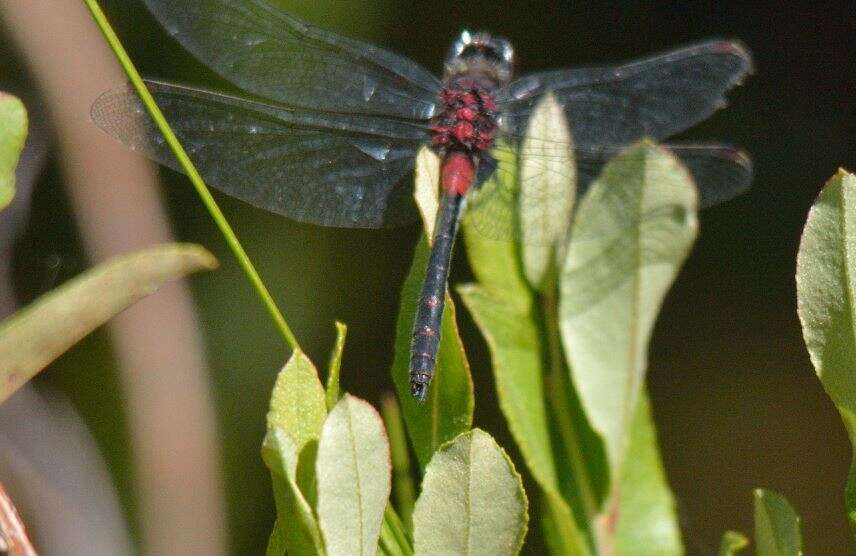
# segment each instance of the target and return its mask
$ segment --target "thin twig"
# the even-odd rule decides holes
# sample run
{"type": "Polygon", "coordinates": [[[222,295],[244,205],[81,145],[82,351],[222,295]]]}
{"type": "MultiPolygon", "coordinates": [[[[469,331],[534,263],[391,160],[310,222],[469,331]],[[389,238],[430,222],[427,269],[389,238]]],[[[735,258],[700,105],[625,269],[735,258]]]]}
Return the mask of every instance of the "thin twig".
{"type": "Polygon", "coordinates": [[[10,556],[38,556],[26,534],[24,525],[14,505],[1,484],[0,485],[0,550],[10,556]]]}

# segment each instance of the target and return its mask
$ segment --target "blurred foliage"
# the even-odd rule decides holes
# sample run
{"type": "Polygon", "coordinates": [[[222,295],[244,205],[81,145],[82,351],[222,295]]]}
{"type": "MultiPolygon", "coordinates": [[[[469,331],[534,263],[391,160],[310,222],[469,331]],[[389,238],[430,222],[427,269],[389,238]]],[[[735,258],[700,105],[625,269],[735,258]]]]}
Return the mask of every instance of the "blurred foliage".
{"type": "MultiPolygon", "coordinates": [[[[436,71],[450,39],[464,27],[486,28],[506,35],[514,42],[523,70],[614,61],[709,36],[739,36],[751,46],[759,68],[730,110],[699,128],[693,136],[728,136],[751,152],[756,163],[757,179],[750,195],[704,214],[699,242],[663,309],[653,334],[649,382],[665,465],[677,497],[688,552],[713,553],[725,527],[751,528],[751,507],[741,501],[760,480],[788,493],[806,515],[806,547],[813,553],[847,552],[846,522],[836,501],[850,457],[839,417],[810,372],[810,364],[801,347],[793,299],[793,256],[815,187],[840,164],[854,162],[845,113],[852,91],[846,80],[828,79],[849,63],[850,4],[764,3],[710,6],[673,2],[626,5],[602,3],[549,5],[503,4],[492,1],[420,3],[417,11],[411,2],[282,2],[291,12],[333,30],[371,41],[409,55],[436,71]]],[[[373,231],[324,230],[291,223],[223,198],[223,207],[313,360],[324,360],[334,340],[333,319],[348,321],[350,328],[342,375],[343,389],[375,401],[387,386],[398,291],[406,273],[417,230],[373,231]]],[[[204,322],[220,419],[234,553],[258,553],[266,543],[273,509],[263,465],[251,457],[263,435],[265,405],[277,369],[283,364],[280,342],[182,177],[165,173],[166,193],[177,234],[184,240],[205,243],[225,264],[221,272],[192,279],[204,322]]],[[[113,470],[128,511],[134,513],[121,393],[116,381],[107,335],[99,331],[54,364],[46,380],[68,393],[95,432],[113,470]]],[[[54,164],[37,191],[30,229],[16,251],[17,284],[22,298],[30,299],[82,269],[84,260],[62,189],[62,179],[54,164]],[[59,259],[59,272],[44,263],[59,259]]],[[[112,0],[104,2],[134,57],[149,75],[218,87],[224,85],[165,37],[138,2],[112,0]]],[[[458,314],[478,394],[475,420],[522,462],[499,412],[491,381],[487,351],[466,312],[458,314]]],[[[5,43],[0,61],[5,77],[21,76],[20,57],[5,43]]],[[[453,268],[453,283],[470,278],[465,258],[459,255],[453,268]]],[[[543,501],[531,479],[523,477],[534,506],[543,501]]],[[[534,526],[529,537],[538,550],[541,537],[534,526]]]]}

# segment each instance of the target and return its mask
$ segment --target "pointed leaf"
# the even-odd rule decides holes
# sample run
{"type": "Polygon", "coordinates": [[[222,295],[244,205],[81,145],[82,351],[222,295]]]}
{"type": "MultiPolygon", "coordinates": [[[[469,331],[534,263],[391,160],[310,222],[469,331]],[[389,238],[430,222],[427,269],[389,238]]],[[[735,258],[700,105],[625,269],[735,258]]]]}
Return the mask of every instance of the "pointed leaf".
{"type": "Polygon", "coordinates": [[[520,478],[507,455],[488,434],[477,428],[460,436],[437,452],[427,467],[420,496],[414,514],[414,535],[416,555],[450,554],[487,554],[499,556],[519,553],[528,526],[527,501],[520,478]]]}
{"type": "Polygon", "coordinates": [[[0,92],[0,211],[11,202],[15,192],[15,170],[27,136],[27,112],[22,102],[16,97],[0,92]]]}
{"type": "Polygon", "coordinates": [[[331,412],[324,425],[319,443],[316,467],[318,498],[318,517],[328,555],[375,555],[385,509],[387,505],[391,486],[390,452],[387,439],[380,416],[367,402],[346,394],[331,412]]]}
{"type": "Polygon", "coordinates": [[[800,519],[785,498],[778,494],[764,489],[756,489],[754,493],[755,543],[758,556],[802,556],[802,541],[800,529],[800,519]]]}
{"type": "Polygon", "coordinates": [[[164,284],[198,270],[215,268],[217,263],[213,256],[201,246],[187,244],[165,244],[118,257],[97,266],[44,295],[27,307],[0,323],[0,404],[21,386],[56,358],[93,330],[135,302],[155,292],[164,284]]]}
{"type": "Polygon", "coordinates": [[[621,154],[608,164],[581,203],[572,226],[566,259],[560,280],[560,308],[562,336],[574,384],[593,427],[603,436],[613,477],[618,477],[621,461],[627,448],[631,428],[647,365],[647,347],[652,328],[663,299],[690,249],[697,232],[697,193],[687,172],[670,153],[648,142],[644,142],[621,154]]]}
{"type": "Polygon", "coordinates": [[[555,248],[565,238],[573,209],[576,187],[576,169],[573,156],[571,132],[562,107],[552,93],[547,93],[536,105],[528,122],[526,132],[520,147],[520,185],[519,208],[523,266],[528,280],[536,289],[541,289],[550,264],[562,259],[556,257],[555,248]]]}
{"type": "Polygon", "coordinates": [[[267,421],[268,429],[281,429],[292,439],[298,452],[301,452],[308,443],[319,438],[327,414],[324,389],[321,384],[315,366],[303,352],[296,350],[278,375],[272,392],[267,421]]]}
{"type": "MultiPolygon", "coordinates": [[[[802,324],[803,334],[813,365],[826,391],[838,408],[848,432],[852,446],[856,449],[856,351],[856,176],[841,170],[826,185],[810,211],[801,242],[797,260],[797,276],[798,312],[802,324]]],[[[856,534],[856,453],[854,453],[847,484],[846,502],[851,528],[856,534]]]]}
{"type": "Polygon", "coordinates": [[[306,493],[311,493],[314,486],[314,455],[324,422],[327,415],[324,390],[320,382],[316,368],[306,355],[297,349],[278,375],[273,389],[267,420],[268,432],[263,443],[262,456],[271,473],[278,516],[269,548],[274,544],[285,546],[290,555],[316,554],[324,550],[319,529],[306,493]]]}
{"type": "Polygon", "coordinates": [[[733,531],[726,531],[723,535],[718,553],[718,556],[734,556],[745,549],[748,545],[748,539],[741,533],[733,531]]]}
{"type": "Polygon", "coordinates": [[[667,483],[659,453],[656,435],[647,394],[643,389],[638,403],[626,459],[623,465],[618,490],[619,501],[617,511],[616,553],[624,555],[683,555],[683,549],[673,496],[667,483]]]}

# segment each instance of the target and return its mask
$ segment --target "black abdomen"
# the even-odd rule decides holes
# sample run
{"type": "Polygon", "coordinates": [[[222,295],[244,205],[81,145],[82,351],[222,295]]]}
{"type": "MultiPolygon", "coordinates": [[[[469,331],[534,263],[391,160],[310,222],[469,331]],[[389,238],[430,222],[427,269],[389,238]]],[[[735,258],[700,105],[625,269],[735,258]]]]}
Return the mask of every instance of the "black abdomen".
{"type": "Polygon", "coordinates": [[[420,401],[424,401],[428,392],[428,387],[433,377],[441,335],[441,324],[445,301],[446,287],[454,242],[464,197],[456,194],[443,193],[435,227],[433,244],[420,297],[414,324],[411,347],[410,378],[411,394],[420,401]]]}

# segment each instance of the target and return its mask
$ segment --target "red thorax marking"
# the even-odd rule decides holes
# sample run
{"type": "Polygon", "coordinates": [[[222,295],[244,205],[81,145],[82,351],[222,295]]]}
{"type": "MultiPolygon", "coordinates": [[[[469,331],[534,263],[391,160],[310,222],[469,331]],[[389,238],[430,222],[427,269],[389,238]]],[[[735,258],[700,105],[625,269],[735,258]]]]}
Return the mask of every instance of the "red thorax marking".
{"type": "Polygon", "coordinates": [[[444,191],[461,195],[465,194],[475,178],[475,164],[482,152],[487,151],[493,143],[496,126],[495,104],[489,92],[472,79],[464,79],[453,83],[443,89],[440,94],[442,110],[435,118],[432,127],[432,142],[438,152],[443,158],[441,185],[444,191]]]}

